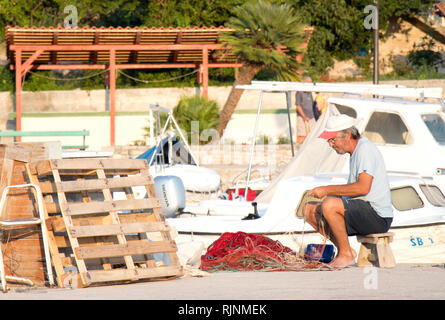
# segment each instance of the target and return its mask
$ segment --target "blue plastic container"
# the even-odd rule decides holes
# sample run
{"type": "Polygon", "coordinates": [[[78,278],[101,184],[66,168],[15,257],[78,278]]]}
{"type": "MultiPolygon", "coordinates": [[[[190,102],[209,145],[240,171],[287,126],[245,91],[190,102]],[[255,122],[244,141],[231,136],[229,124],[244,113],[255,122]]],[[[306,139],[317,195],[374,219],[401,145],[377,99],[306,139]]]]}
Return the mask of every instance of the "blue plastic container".
{"type": "Polygon", "coordinates": [[[304,256],[305,260],[314,261],[319,261],[324,263],[328,263],[332,261],[334,257],[335,252],[334,250],[334,246],[330,244],[322,245],[324,244],[308,244],[305,250],[305,254],[304,256]],[[324,246],[324,251],[323,249],[324,246]]]}

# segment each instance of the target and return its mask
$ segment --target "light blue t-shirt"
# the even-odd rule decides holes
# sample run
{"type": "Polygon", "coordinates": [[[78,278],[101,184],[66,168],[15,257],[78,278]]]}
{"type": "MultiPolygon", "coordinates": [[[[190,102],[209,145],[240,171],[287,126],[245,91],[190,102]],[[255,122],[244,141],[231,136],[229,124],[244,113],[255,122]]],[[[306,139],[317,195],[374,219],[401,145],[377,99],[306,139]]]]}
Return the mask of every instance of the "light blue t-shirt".
{"type": "Polygon", "coordinates": [[[364,171],[374,177],[373,178],[371,188],[368,194],[364,196],[364,200],[369,202],[380,217],[389,218],[393,217],[393,213],[389,183],[383,158],[377,147],[365,137],[361,137],[358,142],[354,151],[350,158],[350,171],[348,179],[348,184],[357,182],[359,174],[364,171]]]}

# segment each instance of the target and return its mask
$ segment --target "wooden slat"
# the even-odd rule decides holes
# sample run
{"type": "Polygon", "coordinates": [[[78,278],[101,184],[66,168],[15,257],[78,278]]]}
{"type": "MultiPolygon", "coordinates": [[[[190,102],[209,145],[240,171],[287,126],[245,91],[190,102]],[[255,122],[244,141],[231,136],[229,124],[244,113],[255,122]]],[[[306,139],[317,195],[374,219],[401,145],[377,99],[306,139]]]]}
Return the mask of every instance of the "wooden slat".
{"type": "MultiPolygon", "coordinates": [[[[76,263],[80,274],[82,274],[86,272],[87,271],[85,263],[82,259],[77,259],[76,257],[76,263]]],[[[62,192],[58,191],[57,194],[60,206],[67,202],[65,194],[62,192]]],[[[68,236],[71,244],[72,249],[79,247],[79,242],[78,244],[77,238],[73,237],[72,238],[68,232],[68,236]]],[[[72,224],[72,219],[64,214],[63,209],[62,212],[62,216],[64,220],[66,226],[71,226],[72,224]]],[[[56,183],[56,184],[61,182],[60,176],[57,170],[52,170],[53,176],[56,183]]],[[[81,276],[83,284],[87,282],[87,280],[81,276]]]]}
{"type": "MultiPolygon", "coordinates": [[[[62,235],[63,236],[56,236],[54,237],[56,244],[58,248],[66,248],[71,246],[68,238],[67,237],[62,235]]],[[[64,272],[60,273],[63,274],[64,272]]]]}
{"type": "Polygon", "coordinates": [[[362,243],[366,243],[377,244],[380,238],[388,238],[390,242],[392,242],[394,234],[395,233],[389,232],[387,233],[375,234],[361,235],[357,235],[356,237],[358,242],[362,243]]]}
{"type": "Polygon", "coordinates": [[[60,213],[60,208],[58,204],[54,202],[45,202],[44,206],[45,204],[48,213],[51,214],[60,213]]]}
{"type": "Polygon", "coordinates": [[[138,223],[120,224],[98,225],[74,226],[69,229],[72,236],[78,238],[82,237],[101,236],[123,234],[137,233],[154,232],[168,232],[171,228],[164,222],[150,222],[146,223],[138,223]]]}
{"type": "Polygon", "coordinates": [[[131,280],[135,278],[142,279],[147,278],[170,277],[178,277],[183,275],[182,267],[178,266],[164,266],[166,267],[150,268],[140,268],[132,270],[120,269],[106,270],[108,271],[99,270],[89,271],[85,276],[91,283],[110,282],[114,281],[131,280]]]}
{"type": "Polygon", "coordinates": [[[144,209],[149,209],[157,207],[161,207],[161,201],[156,198],[146,198],[142,199],[119,200],[109,201],[97,201],[77,203],[65,203],[64,208],[65,214],[72,216],[77,215],[81,215],[90,214],[113,211],[133,210],[144,209]]]}
{"type": "Polygon", "coordinates": [[[76,192],[84,190],[99,190],[108,189],[129,187],[136,186],[142,186],[154,183],[151,176],[132,176],[130,177],[108,178],[84,180],[70,181],[56,182],[56,187],[59,192],[76,192]]]}
{"type": "Polygon", "coordinates": [[[56,193],[57,191],[56,187],[54,183],[55,182],[49,181],[45,181],[43,182],[39,182],[39,186],[43,195],[51,193],[56,193]]]}
{"type": "MultiPolygon", "coordinates": [[[[4,188],[12,184],[11,183],[11,182],[13,174],[14,164],[14,160],[10,159],[4,158],[2,162],[2,165],[0,179],[0,192],[3,193],[4,188]]],[[[0,212],[0,216],[2,216],[4,212],[0,212]]]]}
{"type": "Polygon", "coordinates": [[[62,232],[66,232],[66,228],[65,223],[62,217],[60,216],[53,216],[47,219],[46,220],[46,225],[48,230],[54,232],[58,233],[62,232]]]}
{"type": "Polygon", "coordinates": [[[153,222],[159,221],[154,214],[140,213],[133,213],[129,214],[121,214],[119,215],[119,219],[122,224],[130,223],[153,222]]]}
{"type": "Polygon", "coordinates": [[[142,242],[99,246],[95,247],[81,247],[73,248],[77,258],[82,260],[87,259],[98,258],[115,257],[157,253],[168,252],[176,252],[177,248],[174,241],[154,241],[152,242],[146,241],[142,242]]]}
{"type": "MultiPolygon", "coordinates": [[[[96,170],[70,170],[68,171],[63,171],[59,172],[61,176],[65,177],[69,176],[78,177],[87,176],[91,176],[96,174],[96,170]]],[[[107,176],[128,176],[135,175],[139,174],[140,170],[136,169],[131,169],[127,170],[123,169],[114,169],[110,170],[106,171],[107,176]]],[[[50,173],[48,174],[39,174],[41,177],[50,175],[50,173]]]]}
{"type": "Polygon", "coordinates": [[[51,163],[43,161],[37,164],[37,170],[39,175],[51,174],[51,169],[58,170],[83,170],[106,169],[142,169],[148,166],[147,162],[143,159],[93,159],[89,158],[87,159],[60,159],[52,160],[51,163]]]}
{"type": "MultiPolygon", "coordinates": [[[[92,237],[83,237],[77,238],[78,242],[81,247],[94,246],[101,246],[105,244],[111,245],[115,244],[115,235],[110,235],[112,236],[101,236],[100,240],[95,239],[92,237]]],[[[59,235],[54,237],[59,248],[67,248],[71,247],[69,239],[66,235],[59,235]]],[[[87,262],[90,264],[90,261],[87,262]]]]}

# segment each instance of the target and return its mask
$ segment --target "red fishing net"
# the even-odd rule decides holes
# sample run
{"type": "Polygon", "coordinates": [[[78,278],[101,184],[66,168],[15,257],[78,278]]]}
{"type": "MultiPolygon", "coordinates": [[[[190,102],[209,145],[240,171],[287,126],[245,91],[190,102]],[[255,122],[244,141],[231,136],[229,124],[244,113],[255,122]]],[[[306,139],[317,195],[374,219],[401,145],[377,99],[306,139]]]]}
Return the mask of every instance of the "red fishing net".
{"type": "Polygon", "coordinates": [[[221,235],[208,249],[205,255],[201,256],[201,262],[200,269],[207,272],[226,271],[283,271],[322,268],[326,265],[317,261],[306,261],[289,248],[276,241],[261,235],[251,234],[242,232],[232,233],[227,232],[221,235]]]}

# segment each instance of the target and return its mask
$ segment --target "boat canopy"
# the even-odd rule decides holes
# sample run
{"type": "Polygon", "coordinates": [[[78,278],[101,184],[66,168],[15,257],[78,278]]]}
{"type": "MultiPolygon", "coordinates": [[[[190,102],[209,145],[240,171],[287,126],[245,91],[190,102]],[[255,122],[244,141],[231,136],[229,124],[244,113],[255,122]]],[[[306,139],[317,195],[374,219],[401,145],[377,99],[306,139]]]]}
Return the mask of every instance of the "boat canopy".
{"type": "Polygon", "coordinates": [[[328,118],[332,115],[340,114],[335,106],[329,105],[326,111],[318,120],[314,129],[310,132],[308,136],[300,147],[297,154],[280,174],[272,180],[268,187],[259,194],[255,201],[259,203],[269,203],[271,200],[279,183],[285,179],[298,176],[312,176],[325,173],[340,172],[344,172],[345,167],[349,158],[349,154],[340,155],[335,152],[324,139],[318,139],[319,135],[324,131],[328,118]]]}

